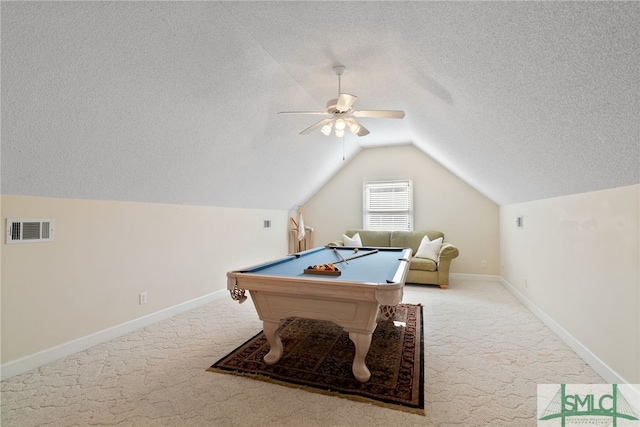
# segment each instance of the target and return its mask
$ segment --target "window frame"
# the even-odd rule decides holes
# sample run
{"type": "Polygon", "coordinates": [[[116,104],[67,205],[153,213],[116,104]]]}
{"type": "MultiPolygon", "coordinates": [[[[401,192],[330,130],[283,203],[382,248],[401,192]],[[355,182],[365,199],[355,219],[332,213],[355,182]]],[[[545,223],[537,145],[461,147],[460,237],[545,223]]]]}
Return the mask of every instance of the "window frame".
{"type": "MultiPolygon", "coordinates": [[[[364,178],[362,184],[362,228],[368,230],[374,230],[413,231],[414,227],[413,178],[398,177],[396,178],[364,178]],[[372,209],[371,202],[371,189],[381,189],[385,187],[390,188],[396,187],[399,188],[406,187],[406,205],[398,206],[394,209],[388,210],[372,209]],[[383,217],[380,222],[381,227],[376,227],[370,219],[371,215],[380,214],[386,213],[390,217],[386,221],[383,217]],[[394,216],[403,217],[402,221],[393,221],[394,216]],[[406,226],[398,227],[398,223],[406,221],[406,226]]],[[[393,199],[389,201],[393,204],[393,199]]]]}

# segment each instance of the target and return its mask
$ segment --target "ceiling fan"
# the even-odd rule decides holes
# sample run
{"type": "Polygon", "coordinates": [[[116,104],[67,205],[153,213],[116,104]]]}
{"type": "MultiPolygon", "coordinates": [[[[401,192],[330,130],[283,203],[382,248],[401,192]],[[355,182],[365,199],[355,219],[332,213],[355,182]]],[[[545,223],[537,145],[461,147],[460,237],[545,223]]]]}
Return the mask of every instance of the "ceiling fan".
{"type": "Polygon", "coordinates": [[[306,135],[319,128],[324,135],[330,135],[333,127],[335,136],[343,138],[346,127],[354,134],[360,137],[364,136],[370,133],[356,118],[383,118],[402,119],[405,115],[404,111],[396,110],[354,110],[352,107],[358,97],[353,95],[341,92],[341,77],[347,69],[342,65],[337,65],[332,68],[338,77],[338,98],[329,100],[326,105],[326,111],[285,111],[277,113],[279,114],[303,114],[329,116],[300,132],[300,135],[306,135]]]}

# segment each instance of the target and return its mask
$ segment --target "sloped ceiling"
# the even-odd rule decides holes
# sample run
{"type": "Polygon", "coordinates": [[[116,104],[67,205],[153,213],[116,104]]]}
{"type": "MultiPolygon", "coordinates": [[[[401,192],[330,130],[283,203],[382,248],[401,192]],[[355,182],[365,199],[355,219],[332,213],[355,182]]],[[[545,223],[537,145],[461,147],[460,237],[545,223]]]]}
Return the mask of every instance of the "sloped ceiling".
{"type": "Polygon", "coordinates": [[[1,2],[2,35],[2,193],[46,196],[257,208],[288,209],[305,201],[364,147],[412,143],[500,205],[640,183],[640,2],[263,2],[1,2]],[[403,109],[407,114],[404,120],[361,119],[372,134],[361,138],[349,135],[343,140],[319,134],[297,135],[318,117],[276,115],[282,110],[321,110],[337,93],[337,78],[331,68],[340,63],[348,68],[341,82],[343,91],[358,95],[357,109],[403,109]]]}

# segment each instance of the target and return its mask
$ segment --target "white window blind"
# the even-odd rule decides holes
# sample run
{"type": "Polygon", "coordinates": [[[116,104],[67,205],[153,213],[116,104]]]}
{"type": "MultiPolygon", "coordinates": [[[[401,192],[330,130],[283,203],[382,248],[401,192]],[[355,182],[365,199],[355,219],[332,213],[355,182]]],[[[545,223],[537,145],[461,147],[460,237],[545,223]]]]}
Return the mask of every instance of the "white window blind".
{"type": "Polygon", "coordinates": [[[387,181],[363,181],[363,228],[369,230],[400,230],[409,231],[413,230],[413,209],[412,180],[389,180],[387,181]]]}

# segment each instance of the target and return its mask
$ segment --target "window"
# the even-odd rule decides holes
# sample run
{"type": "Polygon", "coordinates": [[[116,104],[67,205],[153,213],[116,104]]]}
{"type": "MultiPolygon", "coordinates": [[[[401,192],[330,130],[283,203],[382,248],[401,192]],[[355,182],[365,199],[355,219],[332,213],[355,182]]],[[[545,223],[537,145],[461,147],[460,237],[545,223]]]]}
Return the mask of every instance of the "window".
{"type": "Polygon", "coordinates": [[[402,180],[391,180],[381,181],[367,180],[363,182],[363,228],[369,230],[396,230],[413,231],[413,204],[412,181],[407,179],[402,180]]]}

